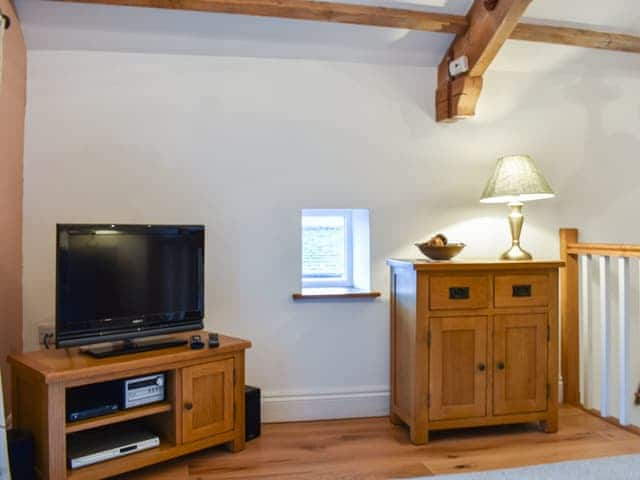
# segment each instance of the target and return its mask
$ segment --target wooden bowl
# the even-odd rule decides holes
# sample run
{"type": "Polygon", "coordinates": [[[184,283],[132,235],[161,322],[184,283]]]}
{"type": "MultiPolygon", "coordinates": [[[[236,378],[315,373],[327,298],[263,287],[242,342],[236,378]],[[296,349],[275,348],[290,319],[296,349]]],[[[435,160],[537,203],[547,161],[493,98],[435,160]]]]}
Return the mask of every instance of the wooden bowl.
{"type": "Polygon", "coordinates": [[[463,243],[450,243],[444,246],[433,246],[426,243],[416,243],[416,245],[424,255],[433,260],[450,260],[461,252],[466,245],[463,243]]]}

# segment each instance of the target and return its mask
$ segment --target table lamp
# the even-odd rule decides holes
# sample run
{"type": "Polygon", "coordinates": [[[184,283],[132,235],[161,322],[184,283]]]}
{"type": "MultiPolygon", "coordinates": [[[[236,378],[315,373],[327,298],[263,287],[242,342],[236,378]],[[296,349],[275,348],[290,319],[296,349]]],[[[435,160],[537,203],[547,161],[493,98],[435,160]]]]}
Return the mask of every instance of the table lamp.
{"type": "Polygon", "coordinates": [[[522,212],[523,202],[551,198],[556,196],[550,186],[531,158],[527,155],[511,155],[498,159],[495,169],[485,188],[480,201],[484,203],[507,203],[511,209],[509,217],[512,240],[512,246],[501,256],[501,260],[532,260],[531,254],[522,249],[520,245],[520,235],[525,217],[522,212]]]}

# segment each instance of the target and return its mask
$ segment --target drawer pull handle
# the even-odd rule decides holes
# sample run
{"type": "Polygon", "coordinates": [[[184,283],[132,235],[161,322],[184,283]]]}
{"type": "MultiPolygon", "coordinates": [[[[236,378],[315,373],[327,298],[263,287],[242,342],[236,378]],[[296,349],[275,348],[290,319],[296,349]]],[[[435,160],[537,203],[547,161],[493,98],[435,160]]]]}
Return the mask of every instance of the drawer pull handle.
{"type": "Polygon", "coordinates": [[[458,300],[469,299],[470,295],[470,291],[469,287],[449,287],[449,299],[454,300],[458,300]]]}
{"type": "Polygon", "coordinates": [[[513,285],[512,288],[512,297],[531,297],[531,286],[530,284],[528,285],[513,285]]]}
{"type": "Polygon", "coordinates": [[[189,411],[193,409],[193,404],[191,402],[187,402],[184,404],[184,408],[189,411]]]}
{"type": "Polygon", "coordinates": [[[499,363],[498,361],[497,368],[500,370],[504,370],[505,368],[505,363],[501,361],[499,363]]]}
{"type": "Polygon", "coordinates": [[[487,366],[483,363],[479,363],[478,366],[478,370],[482,372],[485,371],[486,367],[487,366]]]}

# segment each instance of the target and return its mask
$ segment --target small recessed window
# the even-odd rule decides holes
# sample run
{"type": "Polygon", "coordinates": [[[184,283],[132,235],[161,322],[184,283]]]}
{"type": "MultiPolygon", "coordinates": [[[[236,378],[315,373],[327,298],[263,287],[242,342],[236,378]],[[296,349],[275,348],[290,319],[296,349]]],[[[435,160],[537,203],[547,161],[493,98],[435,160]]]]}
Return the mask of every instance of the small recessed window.
{"type": "Polygon", "coordinates": [[[303,209],[302,217],[302,287],[307,288],[339,287],[354,288],[369,288],[369,211],[362,209],[303,209]]]}

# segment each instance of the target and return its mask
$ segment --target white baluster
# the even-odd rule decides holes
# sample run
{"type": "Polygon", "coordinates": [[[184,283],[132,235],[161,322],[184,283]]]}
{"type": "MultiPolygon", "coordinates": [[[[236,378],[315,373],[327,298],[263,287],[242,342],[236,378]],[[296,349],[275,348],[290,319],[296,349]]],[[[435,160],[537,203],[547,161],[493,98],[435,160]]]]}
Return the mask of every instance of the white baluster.
{"type": "Polygon", "coordinates": [[[607,277],[609,264],[609,257],[601,256],[599,260],[600,296],[600,393],[600,413],[603,418],[609,416],[608,400],[609,388],[609,366],[610,352],[609,339],[610,335],[609,314],[609,290],[607,277]]]}
{"type": "Polygon", "coordinates": [[[629,425],[629,367],[630,361],[629,334],[629,285],[630,281],[629,276],[629,258],[622,257],[618,259],[619,265],[618,293],[619,297],[619,385],[619,421],[621,425],[629,425]]]}
{"type": "Polygon", "coordinates": [[[591,257],[590,255],[580,255],[580,314],[581,346],[581,353],[583,360],[583,367],[582,376],[583,380],[582,397],[582,403],[586,406],[591,406],[591,390],[590,379],[593,375],[592,364],[591,332],[592,330],[590,288],[590,273],[589,269],[591,257]]]}

